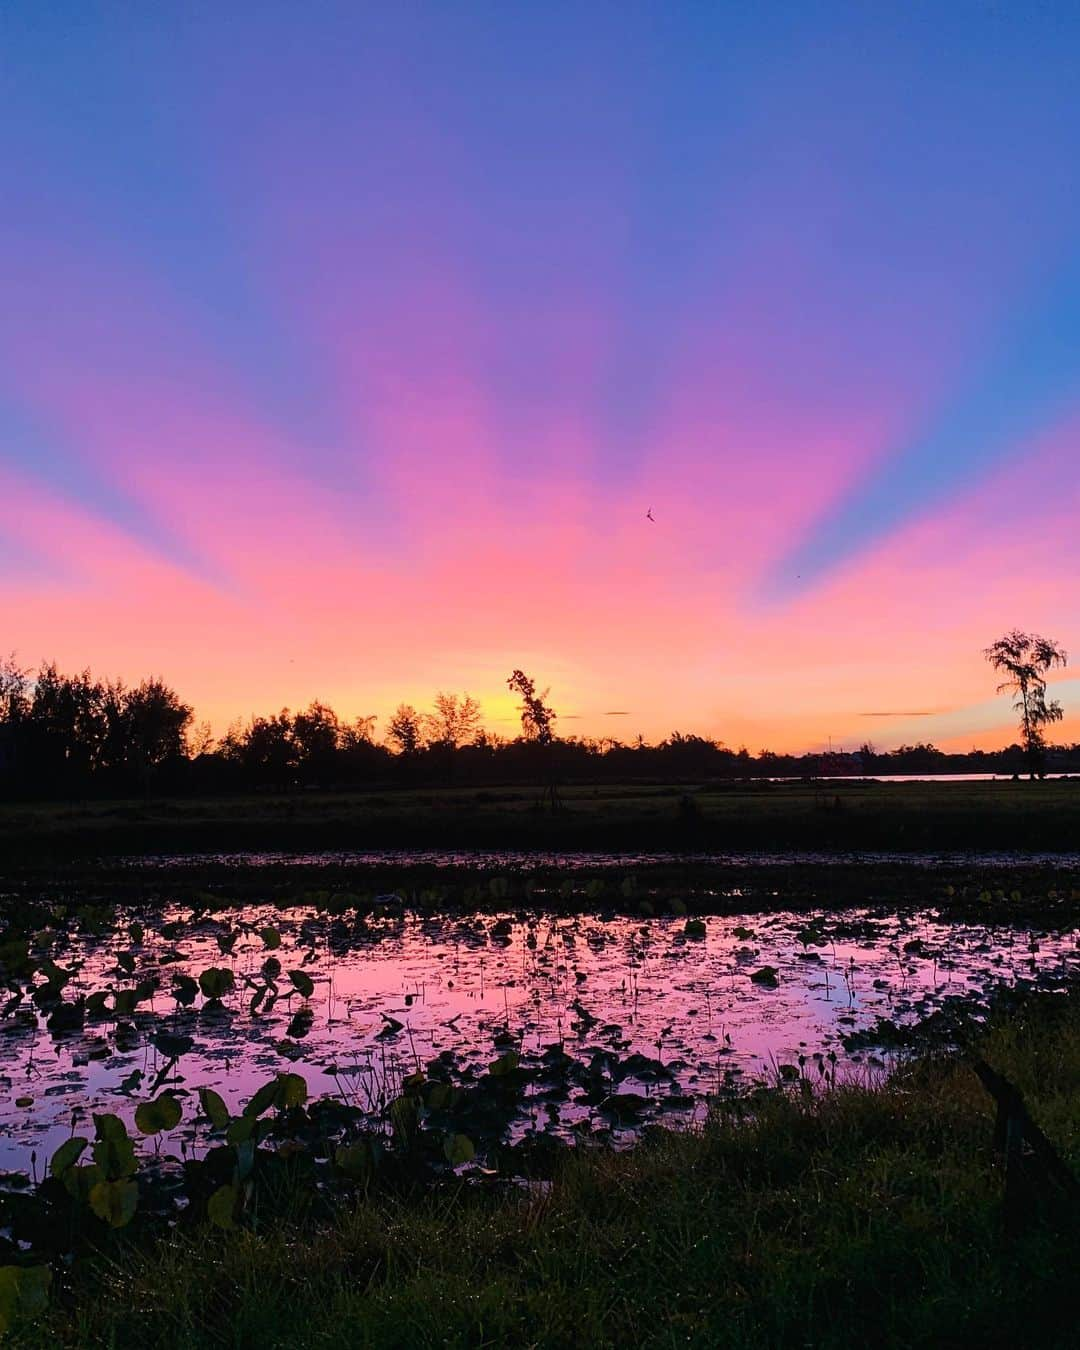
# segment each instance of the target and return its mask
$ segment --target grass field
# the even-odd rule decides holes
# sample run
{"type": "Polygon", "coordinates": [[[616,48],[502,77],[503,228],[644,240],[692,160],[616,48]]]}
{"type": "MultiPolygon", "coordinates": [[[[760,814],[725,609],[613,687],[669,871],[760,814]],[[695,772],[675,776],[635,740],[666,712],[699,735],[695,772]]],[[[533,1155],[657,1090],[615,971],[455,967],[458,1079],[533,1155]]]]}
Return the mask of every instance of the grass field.
{"type": "MultiPolygon", "coordinates": [[[[26,1346],[201,1347],[350,1346],[595,1346],[838,1347],[869,1342],[884,1346],[1075,1346],[1079,1304],[1080,1223],[1053,1193],[1030,1189],[1024,1232],[1007,1241],[1002,1229],[1002,1174],[992,1147],[992,1105],[971,1071],[959,1059],[919,1062],[880,1088],[834,1089],[819,1097],[774,1093],[722,1111],[699,1133],[652,1132],[638,1147],[622,1153],[575,1151],[533,1184],[372,1189],[328,1219],[315,1219],[301,1195],[277,1197],[278,1221],[228,1234],[202,1227],[144,1246],[121,1234],[55,1281],[47,1309],[17,1322],[11,1343],[26,1346]]],[[[1075,1170],[1080,1164],[1080,1007],[1074,997],[1031,995],[980,1037],[977,1049],[1020,1086],[1036,1119],[1075,1170]]]]}
{"type": "Polygon", "coordinates": [[[564,791],[564,809],[555,815],[536,810],[536,793],[525,788],[404,790],[361,794],[305,793],[197,800],[181,798],[59,804],[0,804],[0,859],[13,860],[148,852],[410,848],[805,850],[840,851],[858,849],[899,851],[952,850],[1067,851],[1080,849],[1080,783],[1079,779],[1041,782],[768,784],[634,785],[571,788],[564,791]]]}

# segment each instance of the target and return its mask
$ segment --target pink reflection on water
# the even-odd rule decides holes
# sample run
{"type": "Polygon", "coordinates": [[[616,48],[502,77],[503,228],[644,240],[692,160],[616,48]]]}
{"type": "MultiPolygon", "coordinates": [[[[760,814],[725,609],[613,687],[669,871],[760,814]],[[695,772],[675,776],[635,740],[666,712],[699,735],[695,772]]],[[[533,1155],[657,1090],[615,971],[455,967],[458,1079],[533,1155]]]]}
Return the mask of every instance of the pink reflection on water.
{"type": "MultiPolygon", "coordinates": [[[[706,919],[704,938],[689,934],[683,918],[456,916],[418,916],[391,905],[367,918],[330,919],[312,909],[251,906],[200,920],[175,907],[146,919],[142,942],[80,938],[53,956],[63,968],[76,970],[65,999],[159,975],[163,987],[129,1019],[126,1034],[111,1017],[87,1022],[83,1031],[53,1035],[28,1002],[1,1023],[0,1167],[28,1168],[35,1149],[39,1176],[52,1152],[70,1132],[92,1134],[92,1111],[116,1111],[131,1125],[136,1105],[167,1084],[184,1102],[184,1121],[160,1145],[166,1152],[198,1151],[209,1140],[205,1125],[196,1126],[198,1086],[215,1087],[234,1112],[275,1072],[303,1074],[312,1096],[335,1095],[377,1116],[405,1077],[445,1052],[453,1052],[458,1071],[478,1076],[511,1044],[528,1064],[555,1044],[586,1065],[599,1055],[660,1061],[671,1078],[633,1073],[611,1089],[651,1097],[668,1121],[701,1118],[710,1097],[742,1082],[802,1071],[815,1083],[834,1069],[840,1081],[882,1071],[886,1059],[844,1050],[842,1038],[886,1018],[910,1023],[954,998],[981,993],[996,983],[1076,971],[1077,938],[942,922],[930,913],[883,915],[864,909],[814,915],[783,913],[706,919]],[[231,969],[237,987],[216,1009],[199,996],[193,1009],[180,1009],[168,991],[176,974],[196,976],[211,966],[231,969]],[[162,1030],[194,1039],[173,1070],[151,1038],[162,1030]],[[276,1001],[251,1009],[268,957],[280,962],[276,1001]],[[292,987],[289,971],[300,970],[315,983],[309,1000],[292,987]],[[117,954],[130,948],[137,958],[133,977],[117,970],[117,954]],[[277,930],[281,946],[270,951],[260,929],[277,930]],[[751,978],[768,966],[776,970],[775,986],[751,978]],[[178,935],[162,937],[161,924],[185,920],[178,935]],[[223,954],[218,937],[238,933],[230,954],[223,954]]],[[[593,1104],[554,1099],[531,1083],[514,1134],[551,1129],[568,1136],[576,1124],[606,1125],[593,1104]]]]}

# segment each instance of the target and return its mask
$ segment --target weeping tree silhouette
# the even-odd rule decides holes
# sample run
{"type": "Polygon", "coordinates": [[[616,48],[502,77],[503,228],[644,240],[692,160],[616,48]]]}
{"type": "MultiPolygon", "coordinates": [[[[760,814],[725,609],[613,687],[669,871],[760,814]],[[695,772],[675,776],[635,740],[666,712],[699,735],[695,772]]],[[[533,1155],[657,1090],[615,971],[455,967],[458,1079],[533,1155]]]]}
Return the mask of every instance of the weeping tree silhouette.
{"type": "Polygon", "coordinates": [[[1043,774],[1045,763],[1045,727],[1063,719],[1063,709],[1058,701],[1046,699],[1046,673],[1054,666],[1064,667],[1067,663],[1067,653],[1054,640],[1013,629],[984,650],[984,656],[996,671],[1006,676],[996,692],[1015,694],[1013,707],[1020,715],[1020,730],[1031,778],[1043,774]]]}
{"type": "Polygon", "coordinates": [[[535,682],[520,669],[515,669],[507,681],[508,688],[522,698],[520,708],[522,729],[524,737],[542,747],[543,776],[544,780],[541,804],[549,807],[553,813],[561,809],[561,801],[558,788],[554,750],[556,738],[553,725],[557,715],[553,709],[544,702],[548,693],[546,689],[540,694],[536,693],[535,682]]]}

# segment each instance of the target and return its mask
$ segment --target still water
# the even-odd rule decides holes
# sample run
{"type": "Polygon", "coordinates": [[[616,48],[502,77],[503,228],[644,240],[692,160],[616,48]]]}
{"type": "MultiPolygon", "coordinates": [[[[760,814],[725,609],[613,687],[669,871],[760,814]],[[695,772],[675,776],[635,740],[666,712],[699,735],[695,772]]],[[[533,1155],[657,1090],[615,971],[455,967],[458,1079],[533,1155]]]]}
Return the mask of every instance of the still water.
{"type": "Polygon", "coordinates": [[[130,1125],[136,1106],[167,1086],[184,1104],[184,1120],[155,1146],[177,1155],[203,1146],[195,1089],[212,1086],[235,1111],[265,1081],[283,1070],[303,1074],[312,1095],[335,1095],[381,1119],[404,1078],[442,1054],[462,1082],[473,1080],[510,1047],[536,1071],[511,1132],[597,1133],[617,1139],[628,1127],[604,1102],[636,1096],[635,1125],[643,1119],[690,1120],[702,1114],[711,1098],[755,1078],[844,1079],[882,1071],[889,1054],[850,1039],[884,1019],[904,1025],[1005,982],[1064,979],[1080,967],[1077,932],[1047,934],[941,921],[932,911],[902,914],[856,909],[704,919],[492,914],[416,915],[390,897],[372,913],[333,917],[311,908],[250,905],[209,915],[173,905],[120,918],[109,935],[42,933],[33,956],[61,971],[62,1003],[35,1004],[26,988],[9,999],[0,1019],[0,1167],[42,1170],[49,1155],[74,1129],[91,1131],[90,1111],[116,1111],[130,1125]],[[600,1092],[546,1086],[542,1071],[559,1048],[602,1084],[600,1092]],[[190,988],[209,968],[233,987],[218,1000],[190,988]]]}

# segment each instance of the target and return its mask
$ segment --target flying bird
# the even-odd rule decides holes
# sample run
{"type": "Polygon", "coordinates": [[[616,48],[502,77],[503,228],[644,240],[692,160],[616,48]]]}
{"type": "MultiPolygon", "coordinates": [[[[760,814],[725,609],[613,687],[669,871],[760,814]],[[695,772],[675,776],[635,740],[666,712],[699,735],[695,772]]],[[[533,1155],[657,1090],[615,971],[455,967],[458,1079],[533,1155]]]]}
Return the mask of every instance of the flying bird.
{"type": "Polygon", "coordinates": [[[646,518],[654,523],[656,523],[650,506],[646,513],[646,518]]]}

